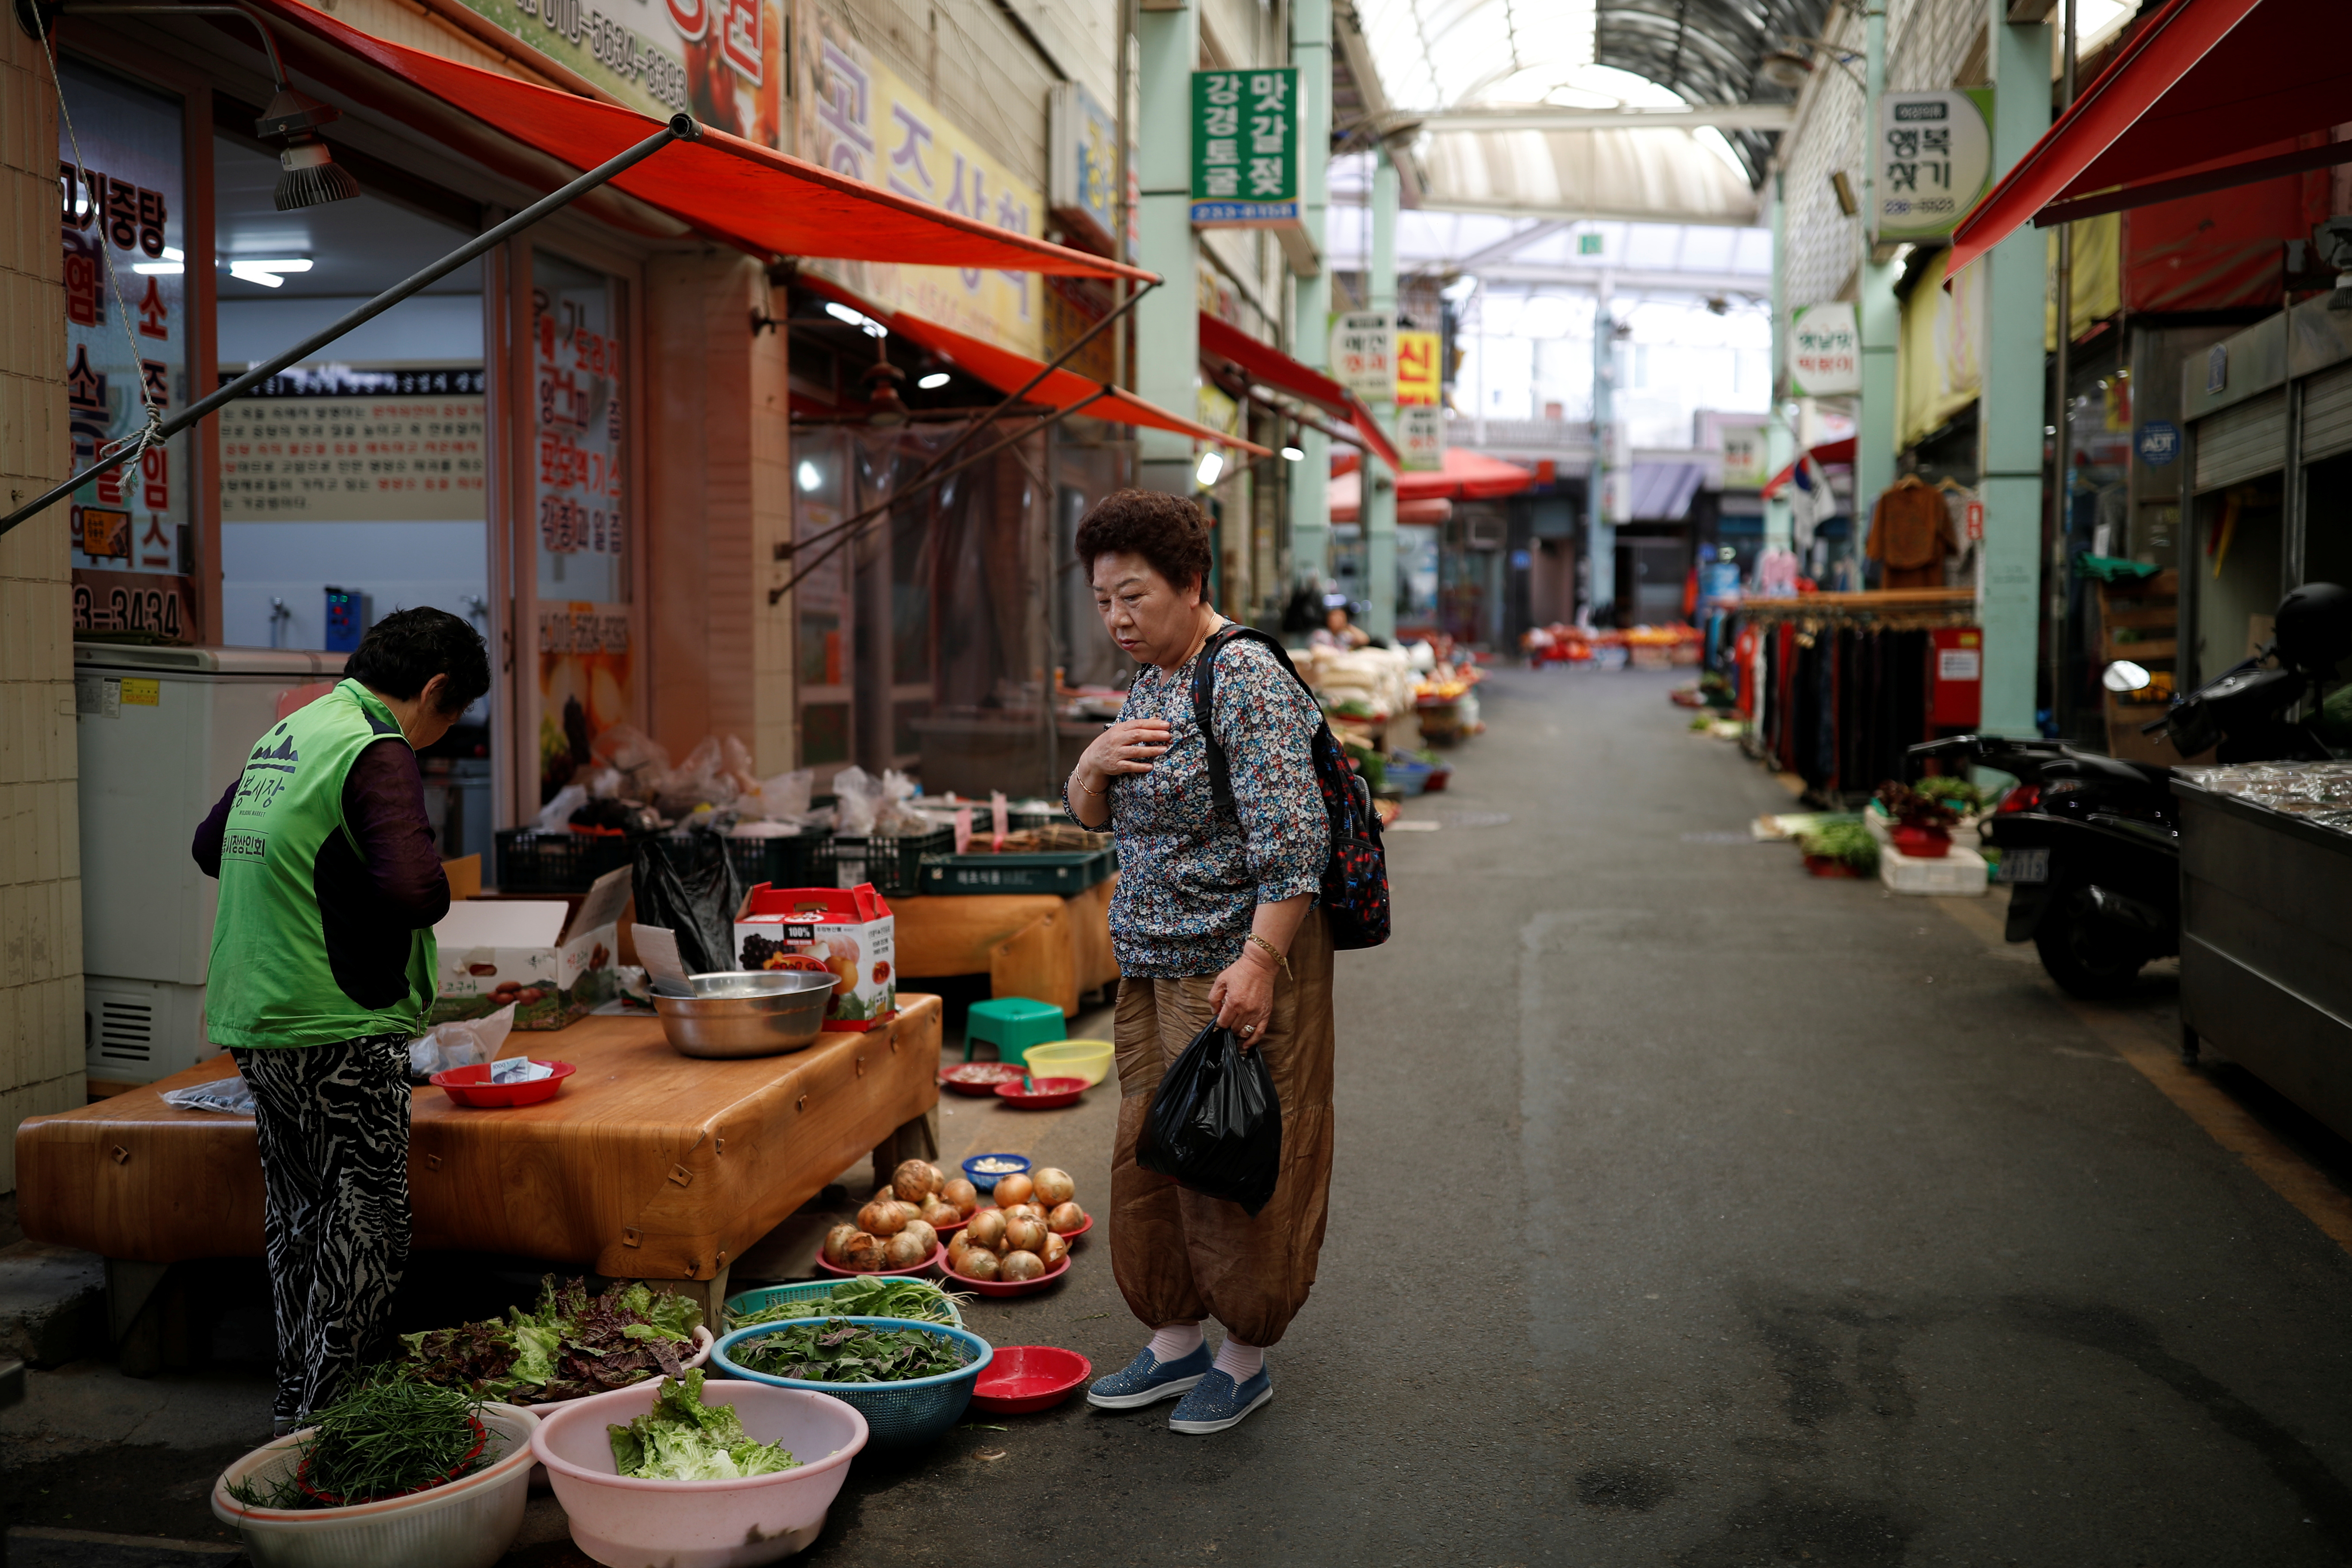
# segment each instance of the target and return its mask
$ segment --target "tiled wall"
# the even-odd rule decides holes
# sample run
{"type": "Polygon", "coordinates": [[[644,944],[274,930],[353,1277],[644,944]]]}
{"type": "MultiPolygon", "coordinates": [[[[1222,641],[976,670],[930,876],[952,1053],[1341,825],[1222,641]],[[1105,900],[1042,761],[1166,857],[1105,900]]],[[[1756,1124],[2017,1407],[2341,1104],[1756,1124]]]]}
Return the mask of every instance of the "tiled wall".
{"type": "MultiPolygon", "coordinates": [[[[15,1190],[14,1129],[25,1116],[83,1103],[81,941],[68,539],[63,521],[52,511],[0,539],[0,1194],[15,1190]]],[[[0,494],[9,510],[65,477],[64,317],[57,213],[55,96],[38,46],[13,25],[0,28],[7,42],[0,74],[0,494]]]]}

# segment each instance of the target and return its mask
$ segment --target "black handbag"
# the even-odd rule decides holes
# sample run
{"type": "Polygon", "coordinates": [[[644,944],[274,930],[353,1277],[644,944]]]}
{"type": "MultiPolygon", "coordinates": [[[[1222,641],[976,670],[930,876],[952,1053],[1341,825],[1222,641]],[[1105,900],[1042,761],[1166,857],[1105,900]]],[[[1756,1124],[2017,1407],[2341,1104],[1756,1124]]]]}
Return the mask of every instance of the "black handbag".
{"type": "Polygon", "coordinates": [[[1271,1200],[1279,1178],[1281,1161],[1281,1116],[1276,1089],[1261,1050],[1241,1051],[1231,1030],[1212,1023],[1198,1033],[1164,1075],[1148,1108],[1138,1142],[1138,1164],[1211,1197],[1237,1203],[1254,1218],[1271,1200]]]}

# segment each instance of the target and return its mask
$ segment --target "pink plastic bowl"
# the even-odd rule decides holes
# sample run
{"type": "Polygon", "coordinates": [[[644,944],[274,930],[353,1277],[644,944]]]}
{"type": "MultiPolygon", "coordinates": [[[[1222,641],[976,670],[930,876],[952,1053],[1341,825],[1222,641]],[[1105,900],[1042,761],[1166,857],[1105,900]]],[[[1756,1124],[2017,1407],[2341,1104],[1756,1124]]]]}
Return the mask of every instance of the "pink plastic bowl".
{"type": "Polygon", "coordinates": [[[564,1405],[545,1415],[532,1435],[531,1448],[547,1471],[577,1546],[595,1562],[622,1568],[657,1563],[667,1568],[745,1568],[787,1557],[814,1542],[868,1434],[866,1419],[854,1406],[825,1394],[740,1381],[707,1381],[701,1394],[705,1405],[733,1405],[748,1435],[761,1442],[780,1442],[803,1462],[798,1468],[745,1479],[678,1481],[628,1479],[616,1475],[605,1427],[627,1423],[652,1408],[659,1379],[564,1405]]]}

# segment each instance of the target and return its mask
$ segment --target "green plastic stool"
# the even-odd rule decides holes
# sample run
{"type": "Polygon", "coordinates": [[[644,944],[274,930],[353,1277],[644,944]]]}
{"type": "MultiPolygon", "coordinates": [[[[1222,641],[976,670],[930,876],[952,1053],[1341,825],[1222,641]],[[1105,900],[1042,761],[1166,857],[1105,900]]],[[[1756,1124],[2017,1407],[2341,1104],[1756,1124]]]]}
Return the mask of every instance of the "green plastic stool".
{"type": "Polygon", "coordinates": [[[1065,1038],[1067,1032],[1065,1018],[1058,1005],[1025,998],[1007,997],[976,1002],[970,1006],[966,1030],[965,1060],[971,1061],[975,1044],[985,1040],[996,1044],[1002,1062],[1024,1064],[1027,1047],[1065,1038]]]}

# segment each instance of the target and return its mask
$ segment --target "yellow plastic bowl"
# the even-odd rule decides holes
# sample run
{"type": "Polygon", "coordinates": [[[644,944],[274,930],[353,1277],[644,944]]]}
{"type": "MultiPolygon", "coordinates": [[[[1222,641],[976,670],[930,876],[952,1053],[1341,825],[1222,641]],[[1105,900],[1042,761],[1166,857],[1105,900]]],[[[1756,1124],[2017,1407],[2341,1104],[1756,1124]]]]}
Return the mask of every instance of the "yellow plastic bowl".
{"type": "Polygon", "coordinates": [[[1024,1061],[1033,1078],[1056,1077],[1083,1079],[1089,1087],[1098,1084],[1108,1075],[1114,1058],[1114,1044],[1104,1040],[1072,1039],[1030,1046],[1024,1054],[1024,1061]]]}

